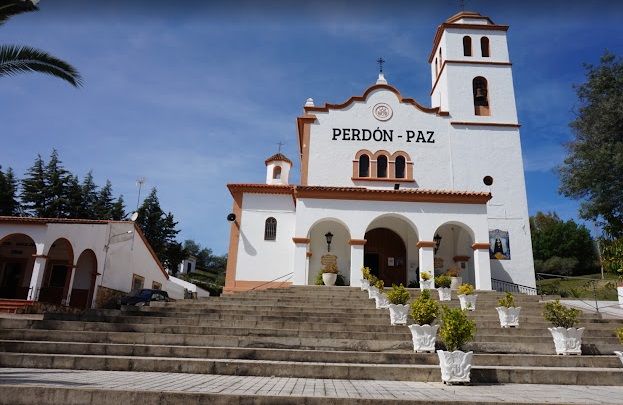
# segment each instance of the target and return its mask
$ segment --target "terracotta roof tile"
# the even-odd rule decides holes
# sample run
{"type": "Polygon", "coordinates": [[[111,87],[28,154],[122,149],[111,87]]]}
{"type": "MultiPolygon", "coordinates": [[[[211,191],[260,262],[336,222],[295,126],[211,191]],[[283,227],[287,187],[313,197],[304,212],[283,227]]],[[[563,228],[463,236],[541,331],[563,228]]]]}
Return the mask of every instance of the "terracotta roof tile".
{"type": "Polygon", "coordinates": [[[292,166],[292,161],[283,154],[281,153],[277,153],[266,159],[265,164],[267,164],[274,161],[284,161],[290,163],[292,166]]]}

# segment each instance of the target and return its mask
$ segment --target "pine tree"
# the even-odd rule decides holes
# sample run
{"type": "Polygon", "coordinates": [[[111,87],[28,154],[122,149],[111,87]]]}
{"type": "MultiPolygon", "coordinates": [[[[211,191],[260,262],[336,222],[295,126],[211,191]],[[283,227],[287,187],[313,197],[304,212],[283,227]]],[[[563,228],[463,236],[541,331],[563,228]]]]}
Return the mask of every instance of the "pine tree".
{"type": "Polygon", "coordinates": [[[47,216],[57,218],[66,217],[68,208],[67,195],[67,189],[69,177],[70,176],[68,172],[62,165],[62,163],[59,158],[57,150],[53,149],[48,163],[45,168],[45,194],[47,194],[48,206],[47,216]]]}
{"type": "Polygon", "coordinates": [[[66,196],[67,204],[66,213],[69,218],[87,218],[84,216],[83,203],[83,198],[82,187],[79,182],[77,176],[69,175],[66,191],[66,196]]]}
{"type": "Polygon", "coordinates": [[[5,216],[17,216],[20,212],[20,208],[17,199],[17,183],[12,169],[8,168],[7,173],[3,173],[0,165],[0,215],[5,216]]]}
{"type": "Polygon", "coordinates": [[[94,206],[93,212],[96,219],[102,219],[107,220],[112,219],[113,204],[112,189],[112,184],[108,179],[105,186],[101,188],[96,200],[94,206]]]}
{"type": "Polygon", "coordinates": [[[48,205],[46,189],[45,169],[45,165],[41,155],[38,155],[31,167],[27,170],[25,178],[21,182],[22,186],[21,197],[22,206],[26,210],[28,214],[40,217],[44,217],[48,216],[48,205]]]}
{"type": "Polygon", "coordinates": [[[82,185],[82,205],[80,215],[81,218],[90,219],[97,219],[96,209],[97,199],[98,201],[97,185],[94,183],[92,171],[89,171],[83,180],[82,185]]]}
{"type": "Polygon", "coordinates": [[[125,212],[125,207],[124,202],[123,195],[120,195],[119,197],[113,205],[111,213],[111,218],[114,220],[120,220],[124,219],[126,215],[125,212]]]}

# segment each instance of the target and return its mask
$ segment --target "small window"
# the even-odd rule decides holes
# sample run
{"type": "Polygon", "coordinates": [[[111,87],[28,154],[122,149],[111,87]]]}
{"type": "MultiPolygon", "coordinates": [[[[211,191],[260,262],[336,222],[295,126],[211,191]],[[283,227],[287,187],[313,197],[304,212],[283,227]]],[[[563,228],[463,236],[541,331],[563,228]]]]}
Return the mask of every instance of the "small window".
{"type": "Polygon", "coordinates": [[[490,176],[485,176],[483,179],[483,183],[488,186],[491,186],[493,183],[493,178],[490,176]]]}
{"type": "Polygon", "coordinates": [[[133,274],[131,291],[138,291],[144,288],[144,277],[134,274],[133,274]]]}
{"type": "Polygon", "coordinates": [[[488,89],[487,80],[483,77],[480,76],[473,79],[473,99],[474,103],[475,115],[482,116],[489,116],[490,114],[488,98],[488,89]]]}
{"type": "Polygon", "coordinates": [[[187,273],[191,273],[192,269],[192,264],[193,263],[189,262],[187,264],[187,273]]]}
{"type": "Polygon", "coordinates": [[[276,238],[277,221],[274,217],[270,217],[266,219],[265,224],[265,231],[264,240],[274,241],[276,238]]]}
{"type": "Polygon", "coordinates": [[[442,62],[442,49],[440,46],[439,51],[439,62],[441,68],[442,62]]]}
{"type": "Polygon", "coordinates": [[[275,166],[273,170],[273,179],[277,180],[280,179],[281,179],[281,171],[282,171],[280,166],[275,166]]]}
{"type": "Polygon", "coordinates": [[[369,169],[370,163],[370,159],[368,155],[364,154],[359,157],[359,177],[369,177],[370,173],[369,169]]]}
{"type": "Polygon", "coordinates": [[[154,281],[152,283],[152,289],[159,290],[160,290],[162,286],[161,283],[154,281]]]}
{"type": "Polygon", "coordinates": [[[437,76],[439,72],[439,68],[437,59],[436,57],[434,62],[435,64],[435,75],[437,76]]]}
{"type": "Polygon", "coordinates": [[[377,158],[377,177],[382,178],[386,178],[387,176],[387,170],[388,160],[386,156],[382,155],[377,158]]]}
{"type": "Polygon", "coordinates": [[[463,48],[464,56],[472,56],[472,41],[470,36],[464,36],[463,39],[463,48]]]}
{"type": "Polygon", "coordinates": [[[489,39],[486,37],[482,37],[480,41],[481,45],[481,53],[482,57],[489,57],[490,55],[489,43],[489,39]]]}
{"type": "Polygon", "coordinates": [[[397,156],[395,162],[395,178],[399,179],[404,178],[405,178],[405,168],[406,162],[404,157],[402,156],[397,156]]]}

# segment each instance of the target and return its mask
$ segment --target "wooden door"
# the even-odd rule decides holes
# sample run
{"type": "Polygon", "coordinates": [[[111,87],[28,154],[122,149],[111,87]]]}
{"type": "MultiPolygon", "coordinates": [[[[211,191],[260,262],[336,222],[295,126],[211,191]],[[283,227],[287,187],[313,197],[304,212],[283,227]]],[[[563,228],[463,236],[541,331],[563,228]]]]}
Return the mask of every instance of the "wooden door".
{"type": "Polygon", "coordinates": [[[390,287],[394,284],[399,285],[401,283],[406,286],[406,250],[405,245],[400,236],[391,230],[386,228],[376,228],[366,233],[365,238],[367,241],[364,248],[364,257],[372,257],[372,255],[378,255],[378,277],[384,281],[386,287],[390,287]]]}

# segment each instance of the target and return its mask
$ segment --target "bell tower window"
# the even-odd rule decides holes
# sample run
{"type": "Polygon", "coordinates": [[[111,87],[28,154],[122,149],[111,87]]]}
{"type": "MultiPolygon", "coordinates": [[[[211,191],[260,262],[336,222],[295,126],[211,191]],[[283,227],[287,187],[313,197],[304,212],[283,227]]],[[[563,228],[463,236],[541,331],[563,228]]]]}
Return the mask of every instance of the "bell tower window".
{"type": "Polygon", "coordinates": [[[480,41],[481,45],[481,53],[482,57],[489,57],[490,55],[489,43],[489,39],[486,37],[482,37],[480,41]]]}
{"type": "Polygon", "coordinates": [[[475,115],[480,116],[489,116],[490,114],[489,104],[488,97],[488,91],[487,80],[483,77],[479,76],[473,79],[473,95],[474,107],[475,115]]]}
{"type": "Polygon", "coordinates": [[[472,56],[472,41],[470,36],[464,36],[463,39],[463,50],[464,56],[472,56]]]}
{"type": "Polygon", "coordinates": [[[277,180],[281,179],[281,167],[279,166],[275,166],[273,169],[273,179],[277,180]]]}

